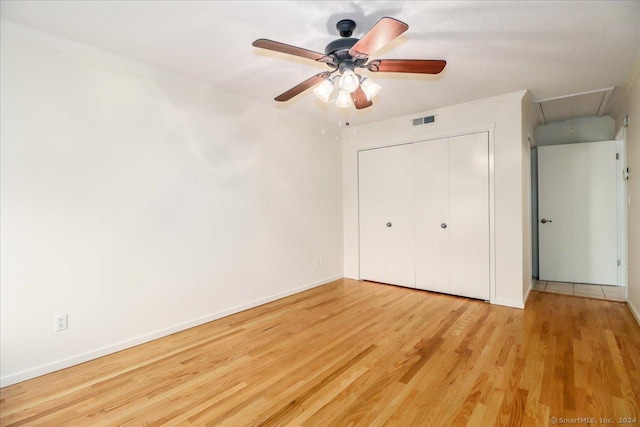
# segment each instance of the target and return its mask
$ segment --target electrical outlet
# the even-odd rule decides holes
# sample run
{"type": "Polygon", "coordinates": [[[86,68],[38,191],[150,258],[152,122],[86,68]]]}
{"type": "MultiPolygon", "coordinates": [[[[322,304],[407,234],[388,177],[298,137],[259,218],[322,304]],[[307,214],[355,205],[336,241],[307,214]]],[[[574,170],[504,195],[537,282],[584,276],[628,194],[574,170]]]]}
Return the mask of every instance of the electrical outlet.
{"type": "Polygon", "coordinates": [[[314,261],[314,267],[317,268],[321,265],[320,260],[321,259],[316,258],[314,261]]]}
{"type": "Polygon", "coordinates": [[[55,332],[65,330],[67,329],[67,314],[61,314],[56,316],[55,317],[55,332]]]}

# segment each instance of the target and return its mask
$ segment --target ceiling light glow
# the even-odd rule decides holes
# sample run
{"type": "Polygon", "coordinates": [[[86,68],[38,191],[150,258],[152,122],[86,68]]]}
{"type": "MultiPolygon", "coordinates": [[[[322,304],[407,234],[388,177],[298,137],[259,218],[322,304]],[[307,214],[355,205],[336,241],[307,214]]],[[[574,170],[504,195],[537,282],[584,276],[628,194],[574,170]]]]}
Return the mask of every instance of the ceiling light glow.
{"type": "Polygon", "coordinates": [[[353,92],[357,89],[360,84],[359,78],[352,69],[346,69],[342,74],[340,81],[340,89],[349,93],[353,92]]]}
{"type": "Polygon", "coordinates": [[[334,87],[332,79],[326,79],[312,91],[318,98],[327,103],[329,102],[329,99],[333,91],[334,87]]]}
{"type": "Polygon", "coordinates": [[[360,83],[363,91],[365,93],[367,100],[371,101],[380,91],[382,87],[365,76],[360,83]]]}
{"type": "Polygon", "coordinates": [[[350,93],[346,91],[340,89],[336,103],[337,106],[341,108],[347,108],[351,107],[353,101],[352,101],[350,93]]]}

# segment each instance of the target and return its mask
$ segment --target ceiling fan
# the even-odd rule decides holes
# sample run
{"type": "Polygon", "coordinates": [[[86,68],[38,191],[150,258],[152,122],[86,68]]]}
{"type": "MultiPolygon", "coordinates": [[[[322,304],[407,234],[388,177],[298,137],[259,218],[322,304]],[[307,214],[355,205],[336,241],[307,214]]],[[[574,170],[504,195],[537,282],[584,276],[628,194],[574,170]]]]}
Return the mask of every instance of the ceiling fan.
{"type": "Polygon", "coordinates": [[[379,59],[369,60],[369,56],[402,34],[409,28],[407,24],[391,17],[383,17],[360,39],[351,37],[356,25],[355,21],[348,19],[341,20],[335,25],[341,37],[329,43],[325,48],[325,54],[266,39],[258,39],[251,44],[256,47],[309,59],[327,64],[333,70],[320,73],[313,76],[276,97],[276,101],[287,101],[308,89],[317,85],[313,92],[323,101],[328,102],[337,76],[332,75],[337,72],[340,74],[338,99],[336,103],[339,107],[347,108],[354,104],[358,110],[372,106],[372,99],[382,88],[366,77],[356,74],[356,69],[365,69],[371,72],[383,72],[433,74],[439,74],[447,64],[445,60],[399,59],[379,59]]]}

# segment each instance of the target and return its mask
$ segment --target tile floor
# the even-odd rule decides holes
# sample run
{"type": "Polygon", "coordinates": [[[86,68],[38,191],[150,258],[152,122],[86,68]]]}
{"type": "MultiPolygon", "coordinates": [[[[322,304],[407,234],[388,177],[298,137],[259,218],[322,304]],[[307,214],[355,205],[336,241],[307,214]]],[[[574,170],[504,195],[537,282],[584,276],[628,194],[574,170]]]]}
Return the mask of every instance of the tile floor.
{"type": "Polygon", "coordinates": [[[588,284],[570,283],[535,280],[532,290],[554,293],[569,295],[592,298],[602,299],[614,301],[625,301],[626,288],[614,286],[605,286],[588,284]]]}

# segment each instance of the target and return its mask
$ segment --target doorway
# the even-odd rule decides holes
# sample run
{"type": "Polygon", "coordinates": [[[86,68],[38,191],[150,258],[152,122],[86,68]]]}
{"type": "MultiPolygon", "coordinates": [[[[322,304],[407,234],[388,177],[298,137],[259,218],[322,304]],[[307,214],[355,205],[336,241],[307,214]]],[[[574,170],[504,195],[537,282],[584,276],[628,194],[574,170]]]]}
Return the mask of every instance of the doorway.
{"type": "Polygon", "coordinates": [[[534,290],[614,300],[624,300],[626,296],[626,211],[627,207],[626,182],[624,178],[625,158],[624,128],[613,141],[609,141],[569,144],[539,147],[534,152],[532,159],[534,205],[537,200],[537,207],[533,213],[534,244],[538,242],[538,257],[534,256],[534,290]]]}

